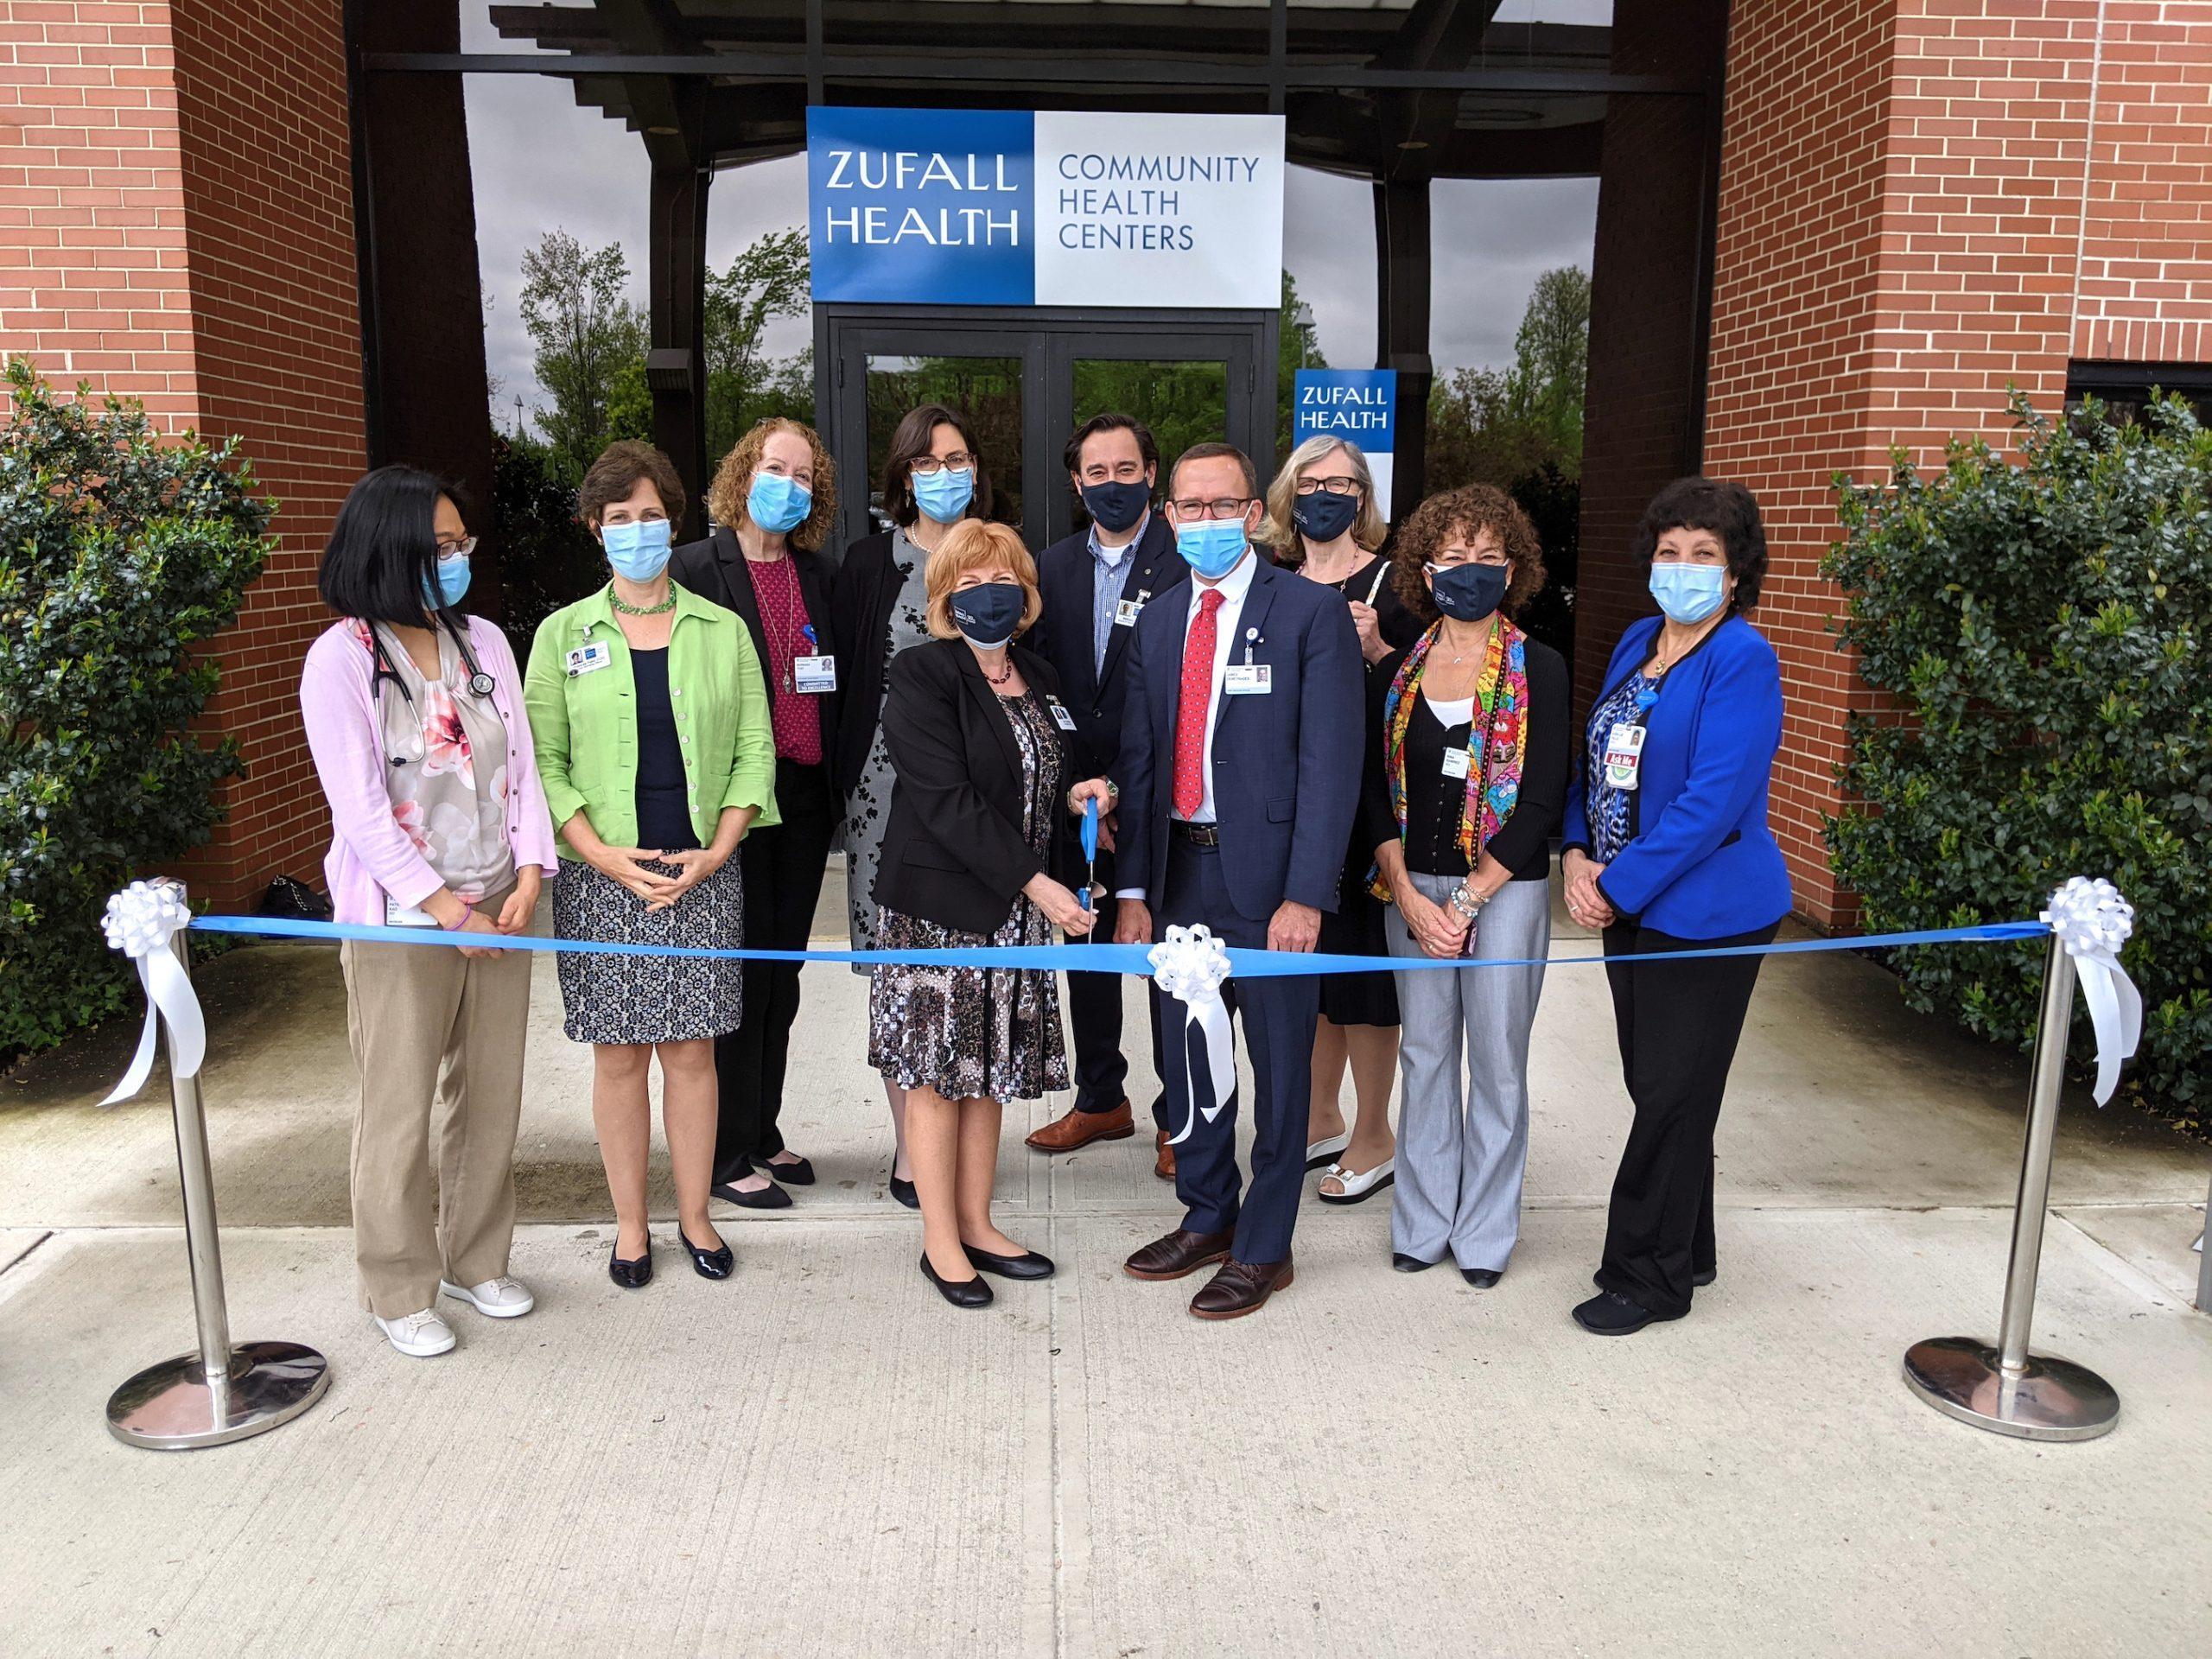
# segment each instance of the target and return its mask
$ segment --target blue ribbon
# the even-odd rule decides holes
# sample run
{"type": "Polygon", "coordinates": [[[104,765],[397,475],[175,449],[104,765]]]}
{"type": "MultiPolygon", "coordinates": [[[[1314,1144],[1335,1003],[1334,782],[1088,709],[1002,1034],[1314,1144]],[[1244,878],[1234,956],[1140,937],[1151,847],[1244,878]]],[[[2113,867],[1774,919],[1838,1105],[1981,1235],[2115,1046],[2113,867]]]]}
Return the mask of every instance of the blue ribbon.
{"type": "MultiPolygon", "coordinates": [[[[1096,971],[1151,976],[1147,946],[1078,944],[911,951],[686,947],[501,935],[271,918],[208,915],[193,918],[192,929],[207,932],[324,940],[696,959],[874,964],[892,963],[1008,969],[1096,971]]],[[[1947,929],[1630,954],[1536,958],[1377,957],[1325,953],[1306,954],[1237,948],[1228,950],[1235,976],[1250,978],[1478,968],[1549,967],[1895,948],[1925,944],[2014,942],[2049,936],[2050,926],[2037,919],[1947,929]]]]}

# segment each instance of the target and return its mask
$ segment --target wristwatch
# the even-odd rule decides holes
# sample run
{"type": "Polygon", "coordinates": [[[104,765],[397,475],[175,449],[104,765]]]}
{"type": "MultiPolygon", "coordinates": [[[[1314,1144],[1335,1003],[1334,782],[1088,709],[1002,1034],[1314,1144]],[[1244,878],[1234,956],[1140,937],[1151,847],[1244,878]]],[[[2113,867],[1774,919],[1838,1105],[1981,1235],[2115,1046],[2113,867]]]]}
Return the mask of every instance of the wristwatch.
{"type": "Polygon", "coordinates": [[[1464,884],[1454,888],[1450,896],[1450,902],[1454,911],[1471,922],[1476,919],[1480,911],[1488,901],[1486,898],[1472,894],[1464,884]]]}

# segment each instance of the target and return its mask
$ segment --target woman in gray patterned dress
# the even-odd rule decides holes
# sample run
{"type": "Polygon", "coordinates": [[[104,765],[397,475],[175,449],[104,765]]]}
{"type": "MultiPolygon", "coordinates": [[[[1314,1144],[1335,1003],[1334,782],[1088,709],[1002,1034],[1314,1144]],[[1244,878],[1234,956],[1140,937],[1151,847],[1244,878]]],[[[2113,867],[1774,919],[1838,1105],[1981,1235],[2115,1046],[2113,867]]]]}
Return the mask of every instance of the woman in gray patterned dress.
{"type": "MultiPolygon", "coordinates": [[[[1113,791],[1103,779],[1068,786],[1064,732],[1074,729],[1049,664],[1012,641],[1040,612],[1033,561],[1009,527],[975,521],[957,527],[930,564],[928,620],[937,641],[906,652],[891,664],[882,723],[896,774],[877,886],[880,944],[902,952],[1048,944],[1055,925],[1075,937],[1090,932],[1090,912],[1050,870],[1066,857],[1068,813],[1094,796],[1104,810],[1113,791]]],[[[1025,1280],[1049,1277],[1054,1264],[997,1230],[989,1211],[1004,1102],[1070,1086],[1053,971],[903,963],[872,968],[869,1062],[906,1096],[906,1131],[925,1231],[921,1271],[955,1306],[982,1307],[993,1299],[980,1274],[1025,1280]]]]}
{"type": "MultiPolygon", "coordinates": [[[[858,950],[877,947],[875,884],[893,788],[893,766],[880,723],[889,664],[901,651],[928,641],[926,582],[933,554],[969,512],[988,518],[993,501],[991,483],[964,417],[941,404],[924,404],[902,417],[892,437],[880,487],[882,508],[895,527],[855,542],[846,551],[830,598],[833,650],[849,677],[832,756],[833,783],[846,806],[842,839],[847,853],[847,895],[852,944],[858,950]]],[[[917,1205],[906,1142],[904,1089],[887,1077],[887,1093],[898,1143],[888,1181],[891,1196],[912,1209],[917,1205]]]]}

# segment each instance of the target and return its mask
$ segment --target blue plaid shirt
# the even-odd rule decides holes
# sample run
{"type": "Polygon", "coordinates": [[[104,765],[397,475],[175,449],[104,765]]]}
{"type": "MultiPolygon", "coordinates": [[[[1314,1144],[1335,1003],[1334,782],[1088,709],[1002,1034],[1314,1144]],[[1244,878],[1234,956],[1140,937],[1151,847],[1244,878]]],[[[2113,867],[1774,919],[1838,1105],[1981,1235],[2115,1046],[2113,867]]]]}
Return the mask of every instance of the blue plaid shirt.
{"type": "Polygon", "coordinates": [[[1121,599],[1129,562],[1149,523],[1148,507],[1128,541],[1117,549],[1102,547],[1096,523],[1090,531],[1088,546],[1094,561],[1093,621],[1094,625],[1094,675],[1101,673],[1111,634],[1116,608],[1121,599]]]}

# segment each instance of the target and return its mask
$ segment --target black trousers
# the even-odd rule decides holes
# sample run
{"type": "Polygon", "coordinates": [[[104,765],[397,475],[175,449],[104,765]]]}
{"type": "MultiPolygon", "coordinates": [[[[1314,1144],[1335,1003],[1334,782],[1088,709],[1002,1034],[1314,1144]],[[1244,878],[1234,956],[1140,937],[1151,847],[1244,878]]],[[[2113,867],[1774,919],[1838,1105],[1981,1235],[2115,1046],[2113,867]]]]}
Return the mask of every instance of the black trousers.
{"type": "MultiPolygon", "coordinates": [[[[749,962],[744,964],[741,1022],[737,1029],[715,1039],[720,1117],[713,1178],[716,1184],[733,1182],[747,1174],[750,1160],[766,1158],[785,1148],[779,1126],[791,1033],[799,1005],[800,963],[749,962]]],[[[747,945],[756,948],[803,950],[807,944],[837,820],[826,766],[810,766],[779,759],[775,788],[781,823],[749,833],[740,849],[747,945]]]]}
{"type": "MultiPolygon", "coordinates": [[[[1122,1048],[1123,976],[1093,972],[1068,972],[1068,1010],[1075,1053],[1076,1109],[1090,1114],[1111,1111],[1125,1098],[1128,1065],[1122,1048]]],[[[1098,924],[1086,943],[1109,943],[1113,939],[1122,902],[1110,896],[1116,885],[1114,854],[1101,849],[1095,873],[1109,895],[1098,900],[1098,924]]],[[[1147,999],[1154,1077],[1165,1080],[1159,994],[1147,987],[1147,999]]],[[[1161,1093],[1155,1094],[1151,1108],[1155,1128],[1163,1127],[1164,1081],[1161,1093]]]]}
{"type": "MultiPolygon", "coordinates": [[[[1694,1274],[1716,1265],[1713,1197],[1715,1128],[1729,1072],[1763,959],[1760,956],[1607,964],[1626,1088],[1634,1104],[1634,1119],[1611,1193],[1599,1287],[1624,1294],[1656,1313],[1675,1315],[1688,1311],[1694,1274]]],[[[1700,941],[1682,938],[1618,921],[1603,933],[1607,957],[1770,943],[1779,925],[1751,933],[1700,941]]]]}

